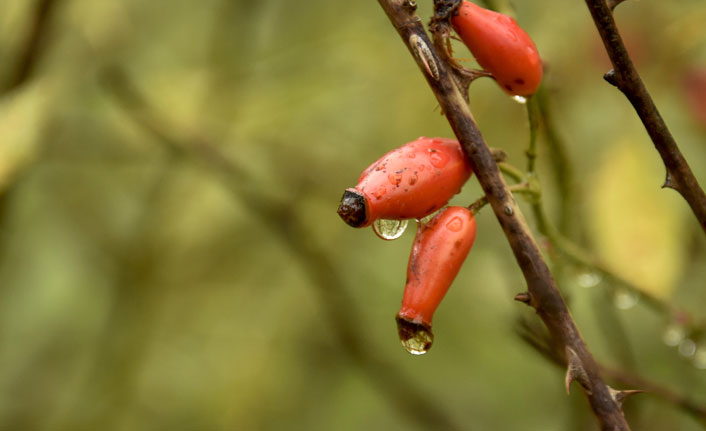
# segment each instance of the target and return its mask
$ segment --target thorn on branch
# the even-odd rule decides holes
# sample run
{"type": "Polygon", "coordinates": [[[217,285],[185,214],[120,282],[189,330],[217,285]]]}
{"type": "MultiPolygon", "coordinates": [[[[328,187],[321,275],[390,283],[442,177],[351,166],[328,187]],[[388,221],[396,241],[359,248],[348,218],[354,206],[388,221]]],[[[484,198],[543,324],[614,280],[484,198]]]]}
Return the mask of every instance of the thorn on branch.
{"type": "Polygon", "coordinates": [[[670,188],[679,191],[679,190],[672,176],[668,171],[666,175],[665,181],[661,187],[664,188],[670,188]]]}
{"type": "Polygon", "coordinates": [[[573,381],[578,381],[585,390],[588,395],[592,394],[592,391],[590,387],[590,380],[580,358],[574,349],[568,346],[567,345],[566,350],[567,370],[565,378],[565,386],[567,394],[570,394],[570,386],[573,381]]]}
{"type": "Polygon", "coordinates": [[[611,69],[603,75],[604,80],[610,84],[615,87],[617,87],[617,80],[616,73],[614,69],[611,69]]]}
{"type": "Polygon", "coordinates": [[[613,11],[617,5],[621,4],[624,0],[607,0],[606,2],[611,11],[613,11]]]}
{"type": "Polygon", "coordinates": [[[521,302],[529,306],[531,306],[531,294],[528,292],[521,292],[516,295],[513,299],[516,301],[521,302]]]}
{"type": "Polygon", "coordinates": [[[609,391],[613,399],[618,405],[618,406],[622,408],[622,405],[625,399],[626,399],[630,396],[640,393],[646,392],[642,390],[616,390],[609,386],[609,391]]]}

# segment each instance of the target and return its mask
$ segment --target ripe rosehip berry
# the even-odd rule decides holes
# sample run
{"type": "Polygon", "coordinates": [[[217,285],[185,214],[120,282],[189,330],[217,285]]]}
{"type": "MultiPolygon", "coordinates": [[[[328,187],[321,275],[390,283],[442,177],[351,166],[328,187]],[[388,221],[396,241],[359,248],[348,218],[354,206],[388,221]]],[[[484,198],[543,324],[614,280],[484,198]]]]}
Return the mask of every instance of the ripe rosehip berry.
{"type": "Polygon", "coordinates": [[[459,271],[474,242],[476,234],[476,222],[472,212],[465,207],[447,207],[426,224],[420,227],[414,241],[407,269],[407,280],[401,308],[396,318],[400,339],[405,349],[414,354],[423,354],[430,348],[433,341],[433,335],[431,327],[433,315],[459,271]]]}
{"type": "Polygon", "coordinates": [[[478,6],[468,1],[463,1],[457,15],[452,18],[452,24],[455,30],[476,59],[482,68],[491,73],[499,85],[510,95],[529,96],[537,90],[542,78],[542,64],[535,44],[526,32],[520,28],[513,18],[478,6]]]}
{"type": "Polygon", "coordinates": [[[362,173],[355,188],[348,188],[344,193],[338,211],[341,218],[352,227],[366,227],[378,219],[387,219],[398,220],[414,218],[421,219],[445,205],[452,196],[458,192],[471,175],[472,171],[458,141],[450,139],[421,137],[385,154],[362,173]]]}

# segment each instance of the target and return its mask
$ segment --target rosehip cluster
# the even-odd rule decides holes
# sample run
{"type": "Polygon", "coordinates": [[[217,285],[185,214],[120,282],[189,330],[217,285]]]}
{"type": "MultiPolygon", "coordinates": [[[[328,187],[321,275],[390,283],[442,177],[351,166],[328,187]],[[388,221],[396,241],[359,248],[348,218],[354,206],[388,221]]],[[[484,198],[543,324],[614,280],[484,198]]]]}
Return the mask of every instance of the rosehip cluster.
{"type": "MultiPolygon", "coordinates": [[[[345,189],[338,211],[341,218],[352,227],[361,228],[382,220],[421,219],[441,209],[462,187],[472,174],[470,165],[458,141],[450,139],[421,137],[387,153],[368,167],[360,176],[356,187],[345,189]]],[[[401,307],[396,318],[401,343],[412,354],[423,354],[431,347],[433,336],[431,327],[433,315],[459,271],[475,240],[476,224],[473,213],[468,208],[451,206],[442,210],[426,223],[419,222],[407,269],[407,279],[401,307]]],[[[542,65],[536,47],[530,38],[510,17],[479,7],[465,0],[451,21],[454,28],[481,66],[493,75],[496,81],[507,93],[517,96],[529,96],[537,90],[542,78],[542,65]]]]}
{"type": "MultiPolygon", "coordinates": [[[[473,173],[458,141],[450,139],[422,137],[387,153],[371,165],[361,174],[356,187],[346,189],[337,212],[345,222],[354,227],[365,227],[379,219],[421,219],[440,209],[457,193],[473,173]]],[[[430,348],[433,340],[431,325],[433,315],[460,269],[475,239],[476,223],[471,211],[463,207],[449,207],[436,214],[426,225],[420,222],[408,264],[406,285],[401,308],[397,316],[398,329],[402,344],[410,353],[423,354],[430,348]]]]}

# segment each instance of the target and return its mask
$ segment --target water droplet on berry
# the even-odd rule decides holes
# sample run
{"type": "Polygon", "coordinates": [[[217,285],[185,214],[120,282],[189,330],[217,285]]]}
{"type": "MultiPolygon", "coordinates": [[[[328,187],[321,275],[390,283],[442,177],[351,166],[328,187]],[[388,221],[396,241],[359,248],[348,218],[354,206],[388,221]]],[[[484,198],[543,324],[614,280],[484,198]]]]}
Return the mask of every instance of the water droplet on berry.
{"type": "Polygon", "coordinates": [[[417,183],[418,179],[418,177],[416,173],[414,173],[409,177],[408,182],[410,186],[411,186],[417,183]]]}
{"type": "Polygon", "coordinates": [[[379,186],[372,194],[377,199],[381,199],[386,193],[387,189],[383,186],[379,186]]]}
{"type": "Polygon", "coordinates": [[[430,156],[430,160],[432,165],[437,168],[441,169],[446,165],[448,161],[448,157],[444,154],[437,151],[438,152],[432,152],[430,156]]]}
{"type": "Polygon", "coordinates": [[[388,175],[388,180],[393,186],[397,186],[401,183],[403,178],[401,173],[394,173],[388,175]]]}
{"type": "Polygon", "coordinates": [[[393,240],[399,238],[404,232],[408,224],[408,220],[399,220],[377,219],[373,224],[373,229],[376,235],[380,238],[384,240],[393,240]]]}
{"type": "Polygon", "coordinates": [[[463,221],[458,217],[453,217],[452,219],[447,222],[446,227],[449,230],[455,232],[459,232],[463,227],[463,221]]]}
{"type": "Polygon", "coordinates": [[[527,98],[522,96],[517,95],[512,97],[516,102],[522,104],[526,104],[527,100],[527,98]]]}
{"type": "Polygon", "coordinates": [[[402,345],[411,355],[423,355],[430,349],[433,343],[433,334],[430,327],[420,323],[416,323],[400,317],[397,318],[398,333],[402,345]]]}

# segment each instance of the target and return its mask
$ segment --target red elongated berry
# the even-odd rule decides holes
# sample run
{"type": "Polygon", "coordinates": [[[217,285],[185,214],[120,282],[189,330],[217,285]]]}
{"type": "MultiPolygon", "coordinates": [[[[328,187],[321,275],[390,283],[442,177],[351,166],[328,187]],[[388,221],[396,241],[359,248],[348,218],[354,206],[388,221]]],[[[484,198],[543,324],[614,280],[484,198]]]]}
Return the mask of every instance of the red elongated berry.
{"type": "Polygon", "coordinates": [[[476,232],[476,222],[472,212],[463,207],[448,207],[433,218],[427,224],[420,227],[414,241],[407,269],[407,279],[401,307],[396,318],[400,339],[406,350],[413,354],[425,354],[433,343],[432,320],[434,314],[460,269],[475,240],[476,232]]]}
{"type": "Polygon", "coordinates": [[[450,139],[421,137],[385,154],[362,173],[356,187],[346,189],[337,212],[345,222],[354,227],[366,227],[378,219],[400,220],[414,218],[421,219],[445,205],[454,194],[458,193],[472,173],[471,169],[458,141],[450,139]]]}
{"type": "Polygon", "coordinates": [[[491,73],[499,85],[510,95],[528,96],[534,93],[540,84],[542,77],[542,64],[536,46],[529,36],[516,22],[513,18],[478,6],[468,1],[463,1],[457,15],[452,18],[452,24],[455,30],[476,59],[482,68],[491,73]]]}

